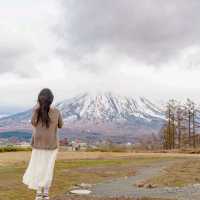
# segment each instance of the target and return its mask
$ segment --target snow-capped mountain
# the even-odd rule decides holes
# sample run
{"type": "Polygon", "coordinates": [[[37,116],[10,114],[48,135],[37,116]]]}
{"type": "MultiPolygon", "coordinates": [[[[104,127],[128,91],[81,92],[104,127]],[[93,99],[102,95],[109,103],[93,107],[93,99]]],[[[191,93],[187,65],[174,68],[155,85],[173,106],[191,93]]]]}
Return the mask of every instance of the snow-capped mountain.
{"type": "MultiPolygon", "coordinates": [[[[67,99],[55,105],[61,112],[63,116],[65,122],[65,126],[68,131],[89,132],[103,133],[116,134],[133,134],[148,133],[157,132],[160,128],[164,120],[164,113],[163,109],[149,100],[145,98],[141,97],[135,98],[124,96],[116,95],[109,92],[101,94],[94,94],[86,93],[67,99]]],[[[30,123],[31,114],[32,110],[30,110],[0,119],[0,127],[27,127],[30,123]]]]}
{"type": "Polygon", "coordinates": [[[65,121],[75,121],[80,120],[91,121],[114,122],[112,121],[123,122],[127,122],[132,120],[139,119],[145,120],[149,122],[156,119],[163,119],[164,117],[162,109],[158,107],[147,99],[142,97],[136,99],[124,96],[114,95],[110,93],[106,93],[98,95],[93,95],[86,93],[64,101],[57,104],[56,106],[62,113],[65,121]]]}

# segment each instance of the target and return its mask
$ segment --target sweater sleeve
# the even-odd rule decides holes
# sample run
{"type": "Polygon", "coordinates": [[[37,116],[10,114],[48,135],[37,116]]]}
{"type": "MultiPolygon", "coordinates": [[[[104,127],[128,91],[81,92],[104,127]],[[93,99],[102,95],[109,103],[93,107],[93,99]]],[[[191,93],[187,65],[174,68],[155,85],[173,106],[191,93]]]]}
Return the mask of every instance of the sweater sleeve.
{"type": "Polygon", "coordinates": [[[59,110],[58,123],[58,128],[62,128],[63,126],[63,119],[61,114],[59,110]]]}

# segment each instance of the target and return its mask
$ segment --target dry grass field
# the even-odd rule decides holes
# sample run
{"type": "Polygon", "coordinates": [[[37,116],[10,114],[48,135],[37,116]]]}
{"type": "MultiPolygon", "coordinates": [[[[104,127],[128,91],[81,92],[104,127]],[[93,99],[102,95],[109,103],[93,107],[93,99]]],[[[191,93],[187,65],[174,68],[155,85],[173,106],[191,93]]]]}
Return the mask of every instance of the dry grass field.
{"type": "MultiPolygon", "coordinates": [[[[165,157],[172,158],[200,158],[200,154],[194,154],[166,153],[143,153],[119,152],[80,152],[64,151],[60,151],[58,155],[58,160],[70,160],[89,159],[104,159],[123,158],[127,158],[131,157],[132,158],[138,157],[142,157],[167,158],[165,157]]],[[[30,158],[31,152],[29,151],[22,151],[20,152],[10,152],[0,153],[0,166],[1,166],[18,163],[23,162],[27,162],[30,158]]]]}
{"type": "MultiPolygon", "coordinates": [[[[102,152],[67,152],[61,151],[58,155],[55,168],[54,181],[50,193],[55,199],[64,200],[66,199],[63,194],[76,184],[79,184],[83,182],[90,183],[94,183],[115,177],[132,176],[135,174],[140,167],[147,166],[163,160],[170,160],[182,163],[184,160],[200,158],[199,155],[183,154],[157,153],[124,153],[102,152]]],[[[31,152],[8,152],[4,153],[0,153],[0,200],[13,200],[11,199],[21,200],[34,199],[34,191],[28,190],[26,186],[22,184],[22,177],[30,158],[31,152]]],[[[70,197],[73,199],[82,199],[78,197],[70,197]]],[[[194,167],[198,169],[198,162],[194,167]]],[[[180,171],[180,177],[184,174],[180,171]]],[[[158,179],[150,181],[158,182],[158,179]]],[[[198,170],[194,172],[199,172],[198,170]]]]}

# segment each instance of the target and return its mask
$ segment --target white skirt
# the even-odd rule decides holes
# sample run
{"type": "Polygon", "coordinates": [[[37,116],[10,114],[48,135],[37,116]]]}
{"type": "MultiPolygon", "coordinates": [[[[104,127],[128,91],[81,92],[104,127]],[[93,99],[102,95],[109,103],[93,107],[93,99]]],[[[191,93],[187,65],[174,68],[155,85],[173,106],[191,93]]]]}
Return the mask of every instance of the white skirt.
{"type": "Polygon", "coordinates": [[[54,167],[56,158],[58,151],[58,149],[52,150],[34,149],[33,147],[30,160],[27,168],[23,177],[23,183],[27,185],[29,189],[33,189],[36,190],[40,188],[41,187],[46,187],[44,188],[50,187],[52,182],[54,171],[54,167]]]}

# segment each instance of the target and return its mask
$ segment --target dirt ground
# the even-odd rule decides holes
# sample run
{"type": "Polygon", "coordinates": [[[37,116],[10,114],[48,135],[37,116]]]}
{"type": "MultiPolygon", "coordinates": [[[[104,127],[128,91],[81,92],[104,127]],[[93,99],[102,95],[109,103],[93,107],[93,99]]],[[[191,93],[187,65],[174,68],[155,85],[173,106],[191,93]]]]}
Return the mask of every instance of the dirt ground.
{"type": "Polygon", "coordinates": [[[109,197],[111,198],[106,197],[102,198],[104,197],[100,197],[84,196],[75,196],[71,195],[71,196],[62,197],[58,197],[51,200],[170,200],[168,199],[157,199],[153,198],[155,199],[149,198],[137,198],[125,197],[121,196],[123,197],[109,197]]]}

